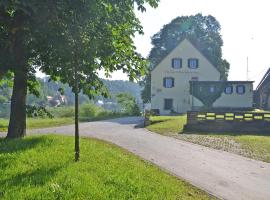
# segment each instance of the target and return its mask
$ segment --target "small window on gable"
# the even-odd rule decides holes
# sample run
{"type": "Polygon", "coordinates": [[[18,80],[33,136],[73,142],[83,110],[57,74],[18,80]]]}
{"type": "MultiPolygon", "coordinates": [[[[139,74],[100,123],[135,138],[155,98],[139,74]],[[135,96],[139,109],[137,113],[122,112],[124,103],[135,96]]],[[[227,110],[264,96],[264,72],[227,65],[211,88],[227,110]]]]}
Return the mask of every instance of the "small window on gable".
{"type": "Polygon", "coordinates": [[[226,86],[224,90],[224,93],[227,94],[232,94],[233,92],[233,86],[226,86]]]}
{"type": "Polygon", "coordinates": [[[177,69],[183,68],[182,67],[182,59],[180,58],[173,58],[172,61],[172,68],[177,69]]]}
{"type": "Polygon", "coordinates": [[[164,110],[172,110],[173,106],[173,99],[164,99],[164,110]]]}
{"type": "Polygon", "coordinates": [[[166,88],[170,88],[174,87],[174,78],[170,77],[165,77],[163,80],[163,86],[166,88]]]}
{"type": "Polygon", "coordinates": [[[236,89],[237,94],[244,94],[245,92],[245,86],[243,85],[238,85],[237,84],[236,89]]]}
{"type": "Polygon", "coordinates": [[[197,69],[199,66],[199,60],[195,58],[192,58],[188,59],[188,68],[193,69],[197,69]]]}

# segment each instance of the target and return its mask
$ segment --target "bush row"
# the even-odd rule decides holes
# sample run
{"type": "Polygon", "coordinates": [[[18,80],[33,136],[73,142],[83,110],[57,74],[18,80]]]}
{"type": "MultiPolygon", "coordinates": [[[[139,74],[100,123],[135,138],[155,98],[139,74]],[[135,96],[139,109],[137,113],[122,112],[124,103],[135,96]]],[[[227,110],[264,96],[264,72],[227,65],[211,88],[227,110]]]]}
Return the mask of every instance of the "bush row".
{"type": "MultiPolygon", "coordinates": [[[[123,113],[119,113],[114,111],[105,110],[104,108],[91,104],[87,103],[89,104],[83,104],[79,106],[79,115],[80,121],[88,121],[92,120],[105,119],[115,117],[120,117],[124,115],[123,113]]],[[[67,106],[63,107],[49,108],[48,110],[54,117],[63,118],[70,117],[74,117],[75,111],[74,106],[67,106]]]]}

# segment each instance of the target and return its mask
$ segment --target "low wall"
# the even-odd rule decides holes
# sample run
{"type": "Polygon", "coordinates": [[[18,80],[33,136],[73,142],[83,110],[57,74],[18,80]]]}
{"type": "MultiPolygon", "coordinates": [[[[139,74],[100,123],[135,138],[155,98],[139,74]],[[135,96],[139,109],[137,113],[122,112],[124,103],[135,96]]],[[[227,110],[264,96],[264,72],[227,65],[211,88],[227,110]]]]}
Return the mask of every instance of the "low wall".
{"type": "Polygon", "coordinates": [[[247,133],[270,133],[270,113],[263,113],[241,112],[210,112],[192,111],[187,112],[187,123],[184,128],[185,131],[191,131],[212,132],[216,132],[247,133]]]}

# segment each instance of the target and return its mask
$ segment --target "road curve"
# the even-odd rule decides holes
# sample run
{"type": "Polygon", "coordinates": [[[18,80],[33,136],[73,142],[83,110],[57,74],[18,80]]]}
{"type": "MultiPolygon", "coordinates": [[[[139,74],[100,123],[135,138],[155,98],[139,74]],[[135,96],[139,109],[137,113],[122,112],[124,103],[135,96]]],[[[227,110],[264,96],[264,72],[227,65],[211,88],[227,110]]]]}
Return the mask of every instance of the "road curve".
{"type": "MultiPolygon", "coordinates": [[[[223,199],[242,200],[270,200],[270,164],[250,159],[234,154],[201,146],[153,133],[145,129],[138,126],[142,123],[142,119],[138,117],[129,117],[103,121],[82,123],[80,125],[80,132],[81,136],[93,137],[114,143],[155,164],[176,176],[181,178],[219,198],[223,199]]],[[[74,125],[34,130],[29,131],[30,134],[42,134],[51,133],[67,135],[74,135],[74,125]]]]}

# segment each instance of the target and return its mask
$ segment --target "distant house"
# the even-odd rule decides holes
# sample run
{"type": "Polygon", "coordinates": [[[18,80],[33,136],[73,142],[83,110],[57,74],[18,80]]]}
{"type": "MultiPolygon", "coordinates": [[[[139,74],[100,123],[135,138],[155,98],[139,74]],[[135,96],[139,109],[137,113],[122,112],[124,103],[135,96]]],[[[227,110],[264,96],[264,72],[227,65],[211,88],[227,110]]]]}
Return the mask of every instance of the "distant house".
{"type": "Polygon", "coordinates": [[[257,108],[265,109],[266,110],[270,110],[270,68],[269,68],[258,85],[256,89],[255,94],[254,100],[257,108]]]}
{"type": "Polygon", "coordinates": [[[46,97],[48,102],[52,107],[56,107],[62,105],[67,105],[68,103],[67,99],[65,95],[56,94],[55,96],[48,96],[46,97]]]}
{"type": "MultiPolygon", "coordinates": [[[[192,91],[190,91],[190,85],[193,81],[206,82],[209,86],[208,91],[210,95],[216,89],[215,84],[221,82],[220,77],[220,72],[188,39],[184,39],[180,44],[167,55],[151,72],[151,109],[155,110],[162,115],[166,115],[172,112],[180,113],[184,113],[189,110],[196,108],[198,109],[203,106],[202,102],[192,95],[192,91]]],[[[218,108],[248,109],[253,107],[253,81],[226,81],[226,86],[220,97],[214,102],[213,107],[218,108]]]]}

